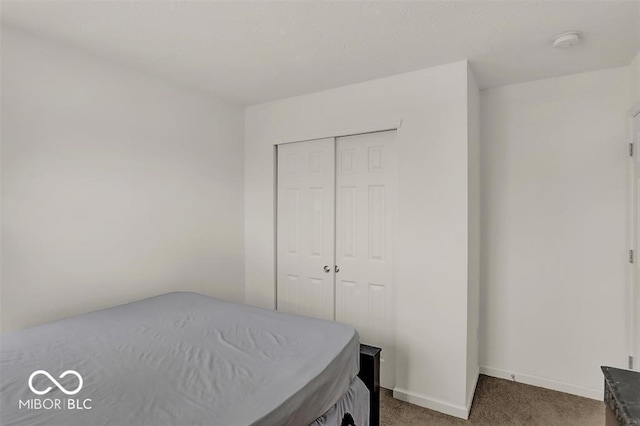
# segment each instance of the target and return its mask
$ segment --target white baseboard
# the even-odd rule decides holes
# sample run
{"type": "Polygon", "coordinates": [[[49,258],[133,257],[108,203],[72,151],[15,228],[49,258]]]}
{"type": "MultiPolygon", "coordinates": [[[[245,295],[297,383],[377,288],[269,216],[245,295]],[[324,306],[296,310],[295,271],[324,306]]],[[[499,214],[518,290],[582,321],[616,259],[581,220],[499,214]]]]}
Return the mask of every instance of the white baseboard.
{"type": "Polygon", "coordinates": [[[411,403],[423,407],[456,417],[464,419],[468,419],[469,413],[469,408],[455,405],[412,392],[401,388],[395,387],[393,390],[393,397],[399,400],[411,403]]]}
{"type": "Polygon", "coordinates": [[[480,372],[480,368],[479,366],[475,374],[474,383],[473,385],[468,391],[466,402],[467,417],[467,419],[470,412],[477,385],[479,378],[480,372]]]}
{"type": "Polygon", "coordinates": [[[403,389],[396,387],[393,390],[393,397],[399,400],[407,402],[436,411],[459,418],[467,420],[468,419],[472,404],[480,373],[480,368],[475,372],[474,385],[469,389],[466,400],[466,406],[460,406],[432,398],[403,389]]]}
{"type": "Polygon", "coordinates": [[[603,399],[603,389],[592,389],[577,385],[553,380],[535,376],[522,374],[516,372],[508,371],[496,368],[481,366],[480,373],[489,376],[503,379],[512,380],[512,373],[516,382],[549,389],[575,395],[602,401],[603,399]]]}

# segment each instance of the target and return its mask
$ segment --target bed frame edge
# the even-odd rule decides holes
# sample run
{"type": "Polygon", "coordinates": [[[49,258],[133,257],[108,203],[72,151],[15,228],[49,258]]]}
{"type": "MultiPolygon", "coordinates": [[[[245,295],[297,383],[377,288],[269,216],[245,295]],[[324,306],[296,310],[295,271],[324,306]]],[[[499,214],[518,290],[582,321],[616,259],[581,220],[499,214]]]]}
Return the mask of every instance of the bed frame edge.
{"type": "Polygon", "coordinates": [[[380,422],[380,356],[381,348],[362,344],[360,346],[360,370],[358,377],[362,380],[369,390],[370,396],[370,426],[379,426],[380,422]]]}

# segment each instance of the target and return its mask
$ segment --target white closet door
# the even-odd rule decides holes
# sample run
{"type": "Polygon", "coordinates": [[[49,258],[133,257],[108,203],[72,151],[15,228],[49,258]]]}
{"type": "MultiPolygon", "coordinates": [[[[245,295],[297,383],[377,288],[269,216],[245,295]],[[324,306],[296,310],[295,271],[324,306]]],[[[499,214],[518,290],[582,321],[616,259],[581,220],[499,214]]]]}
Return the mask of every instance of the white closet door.
{"type": "Polygon", "coordinates": [[[281,311],[329,320],[334,320],[334,247],[335,183],[335,142],[333,138],[278,145],[277,262],[277,308],[281,311]]]}
{"type": "Polygon", "coordinates": [[[336,203],[336,261],[339,271],[336,275],[336,320],[353,325],[360,334],[362,343],[382,347],[381,360],[381,386],[388,388],[395,387],[395,325],[393,277],[393,253],[395,186],[397,172],[395,146],[396,131],[390,131],[337,138],[336,203]]]}

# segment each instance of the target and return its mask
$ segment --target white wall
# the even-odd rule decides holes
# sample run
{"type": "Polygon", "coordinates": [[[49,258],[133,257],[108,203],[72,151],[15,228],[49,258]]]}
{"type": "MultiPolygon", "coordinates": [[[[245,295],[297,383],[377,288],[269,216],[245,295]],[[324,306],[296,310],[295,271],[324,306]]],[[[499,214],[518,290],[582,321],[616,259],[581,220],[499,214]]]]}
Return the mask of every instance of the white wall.
{"type": "Polygon", "coordinates": [[[399,166],[397,265],[397,378],[395,394],[403,399],[465,417],[466,413],[467,327],[467,260],[468,256],[467,171],[467,65],[466,61],[255,106],[247,108],[245,122],[245,244],[246,302],[272,309],[275,305],[274,254],[274,145],[278,143],[366,131],[403,121],[397,135],[399,166]]]}
{"type": "Polygon", "coordinates": [[[631,97],[630,102],[630,106],[636,106],[640,105],[640,54],[639,52],[629,66],[629,74],[631,85],[630,95],[631,97]]]}
{"type": "Polygon", "coordinates": [[[480,117],[479,90],[473,72],[469,69],[467,83],[467,92],[468,170],[468,287],[467,292],[468,304],[467,331],[467,406],[471,405],[474,391],[477,383],[479,372],[479,325],[480,307],[479,303],[480,293],[480,241],[481,237],[480,220],[481,211],[480,204],[481,191],[480,182],[480,117]]]}
{"type": "Polygon", "coordinates": [[[629,69],[624,67],[514,85],[481,91],[482,242],[481,285],[481,372],[506,378],[515,373],[515,380],[600,399],[602,395],[601,365],[626,367],[625,316],[625,272],[627,253],[625,228],[627,139],[625,132],[629,91],[629,69]]]}
{"type": "Polygon", "coordinates": [[[243,110],[221,102],[209,96],[166,83],[79,51],[2,27],[2,237],[1,318],[3,331],[13,330],[152,295],[175,290],[190,290],[240,301],[244,298],[243,237],[243,110]]]}

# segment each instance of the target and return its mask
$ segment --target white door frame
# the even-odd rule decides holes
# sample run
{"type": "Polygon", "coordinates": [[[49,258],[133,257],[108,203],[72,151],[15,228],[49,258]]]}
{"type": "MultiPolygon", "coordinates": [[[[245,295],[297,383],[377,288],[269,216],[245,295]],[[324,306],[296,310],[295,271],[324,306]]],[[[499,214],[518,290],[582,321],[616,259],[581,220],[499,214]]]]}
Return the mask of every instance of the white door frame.
{"type": "Polygon", "coordinates": [[[638,267],[640,260],[640,243],[636,235],[638,224],[640,218],[638,193],[637,180],[636,163],[640,155],[640,146],[637,142],[635,132],[640,130],[634,127],[634,118],[640,114],[640,103],[631,109],[628,116],[629,130],[628,149],[633,151],[633,155],[628,155],[627,166],[628,183],[627,230],[628,248],[634,252],[629,254],[629,260],[627,268],[627,283],[626,287],[627,303],[626,309],[627,313],[627,352],[633,361],[629,358],[627,366],[635,370],[640,370],[640,290],[636,282],[639,272],[638,267]]]}

